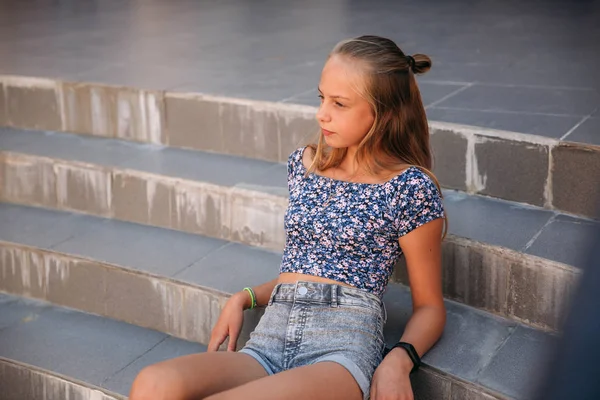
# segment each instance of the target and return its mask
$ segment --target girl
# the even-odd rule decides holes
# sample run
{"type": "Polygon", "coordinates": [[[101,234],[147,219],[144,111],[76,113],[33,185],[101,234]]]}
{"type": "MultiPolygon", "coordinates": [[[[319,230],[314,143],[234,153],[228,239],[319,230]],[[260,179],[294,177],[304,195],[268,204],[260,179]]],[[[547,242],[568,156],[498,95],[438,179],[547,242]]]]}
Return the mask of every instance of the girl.
{"type": "Polygon", "coordinates": [[[160,399],[263,400],[273,399],[354,400],[414,399],[408,374],[418,368],[419,358],[440,338],[446,319],[441,286],[441,244],[445,222],[440,190],[432,173],[427,120],[414,74],[426,72],[432,64],[426,55],[406,56],[391,40],[374,36],[363,36],[339,43],[331,53],[323,69],[319,86],[320,107],[316,116],[321,128],[318,143],[292,152],[288,162],[289,205],[285,215],[286,243],[279,276],[271,282],[238,292],[228,300],[212,333],[207,353],[190,355],[152,365],[142,370],[133,383],[130,400],[160,399]],[[382,329],[386,319],[382,297],[394,266],[401,254],[405,254],[413,303],[413,313],[398,344],[386,352],[382,329]],[[244,348],[234,352],[245,310],[257,306],[266,306],[264,315],[244,348]],[[228,336],[228,352],[216,352],[228,336]]]}

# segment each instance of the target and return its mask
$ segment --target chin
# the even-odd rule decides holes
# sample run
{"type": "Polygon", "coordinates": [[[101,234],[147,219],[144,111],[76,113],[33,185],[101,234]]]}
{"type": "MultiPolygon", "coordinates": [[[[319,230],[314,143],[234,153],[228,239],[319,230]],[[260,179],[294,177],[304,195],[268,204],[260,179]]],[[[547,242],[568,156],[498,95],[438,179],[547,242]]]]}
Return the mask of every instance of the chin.
{"type": "Polygon", "coordinates": [[[344,149],[348,148],[352,145],[351,144],[345,143],[339,140],[336,140],[340,138],[333,138],[337,135],[334,135],[330,136],[324,136],[325,142],[330,148],[340,149],[344,149]]]}
{"type": "Polygon", "coordinates": [[[336,140],[334,138],[335,135],[330,135],[332,136],[324,136],[324,139],[327,145],[332,148],[340,148],[347,147],[342,145],[336,140]]]}

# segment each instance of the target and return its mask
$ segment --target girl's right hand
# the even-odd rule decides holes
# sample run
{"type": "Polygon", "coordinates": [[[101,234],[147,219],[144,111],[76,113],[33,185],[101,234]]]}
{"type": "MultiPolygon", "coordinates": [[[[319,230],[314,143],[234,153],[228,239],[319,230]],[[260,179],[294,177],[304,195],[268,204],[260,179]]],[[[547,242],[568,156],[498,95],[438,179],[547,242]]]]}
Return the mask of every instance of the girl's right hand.
{"type": "Polygon", "coordinates": [[[214,328],[213,328],[207,350],[208,352],[217,351],[220,346],[229,336],[228,351],[236,351],[236,345],[243,323],[243,314],[246,301],[246,293],[242,293],[240,292],[233,295],[226,303],[214,328]]]}

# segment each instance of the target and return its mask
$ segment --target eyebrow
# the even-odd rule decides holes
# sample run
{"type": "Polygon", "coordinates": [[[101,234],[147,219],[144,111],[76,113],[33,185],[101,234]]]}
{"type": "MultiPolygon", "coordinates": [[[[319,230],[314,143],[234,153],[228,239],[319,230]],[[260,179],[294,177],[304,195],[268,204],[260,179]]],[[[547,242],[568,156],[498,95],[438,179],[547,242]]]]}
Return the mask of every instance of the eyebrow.
{"type": "MultiPolygon", "coordinates": [[[[333,96],[328,96],[335,99],[336,98],[344,99],[347,100],[351,100],[348,98],[343,96],[335,95],[333,96]]],[[[320,88],[319,87],[317,88],[319,93],[322,94],[323,94],[320,88]]]]}

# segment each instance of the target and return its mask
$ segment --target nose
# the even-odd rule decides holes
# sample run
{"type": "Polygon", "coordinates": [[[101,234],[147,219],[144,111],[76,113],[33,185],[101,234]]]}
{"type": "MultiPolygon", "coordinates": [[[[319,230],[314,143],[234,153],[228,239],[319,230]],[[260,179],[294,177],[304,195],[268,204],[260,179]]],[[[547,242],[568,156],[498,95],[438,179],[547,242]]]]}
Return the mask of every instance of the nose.
{"type": "Polygon", "coordinates": [[[331,119],[330,114],[325,103],[326,102],[321,102],[321,103],[318,110],[316,114],[316,117],[317,121],[321,123],[330,122],[331,119]]]}

